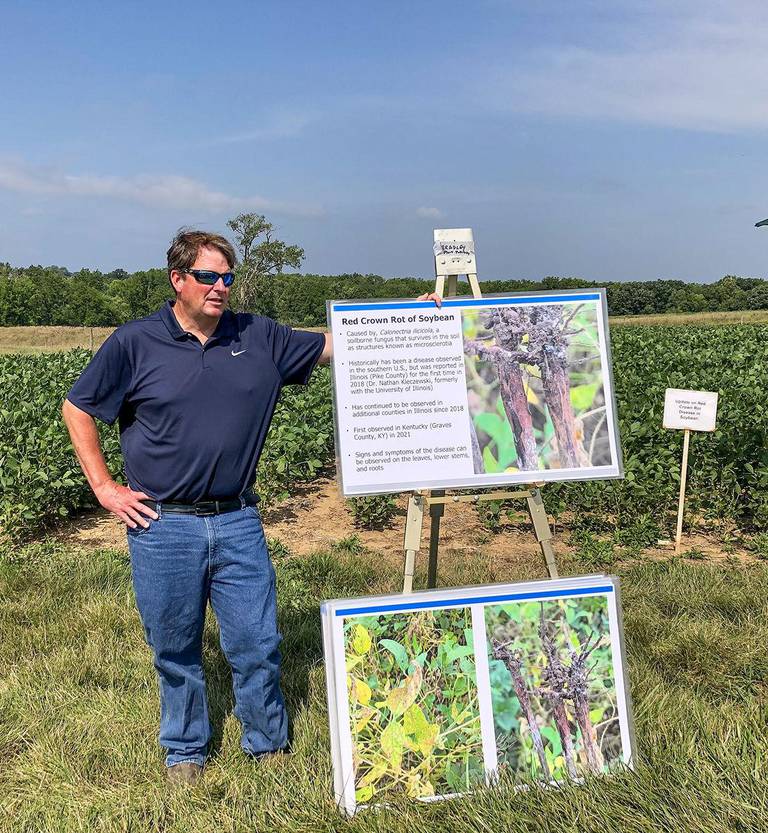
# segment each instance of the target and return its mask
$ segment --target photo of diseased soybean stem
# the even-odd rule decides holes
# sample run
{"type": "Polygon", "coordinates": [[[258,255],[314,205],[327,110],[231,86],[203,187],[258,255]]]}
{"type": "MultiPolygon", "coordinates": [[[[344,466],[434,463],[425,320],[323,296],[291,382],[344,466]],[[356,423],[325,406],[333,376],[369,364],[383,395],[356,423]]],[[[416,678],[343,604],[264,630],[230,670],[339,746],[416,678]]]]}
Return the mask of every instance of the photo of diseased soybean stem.
{"type": "Polygon", "coordinates": [[[612,464],[604,385],[606,369],[602,366],[596,304],[570,302],[559,304],[500,305],[489,310],[467,310],[462,313],[465,363],[472,431],[474,473],[487,473],[588,468],[612,464]]]}
{"type": "Polygon", "coordinates": [[[352,617],[344,622],[344,641],[356,801],[366,803],[397,791],[416,798],[464,792],[484,779],[484,769],[470,610],[462,608],[352,617]]]}
{"type": "Polygon", "coordinates": [[[622,764],[622,749],[606,597],[598,596],[553,601],[517,603],[486,607],[485,614],[490,678],[499,769],[520,780],[554,781],[607,772],[622,764]]]}

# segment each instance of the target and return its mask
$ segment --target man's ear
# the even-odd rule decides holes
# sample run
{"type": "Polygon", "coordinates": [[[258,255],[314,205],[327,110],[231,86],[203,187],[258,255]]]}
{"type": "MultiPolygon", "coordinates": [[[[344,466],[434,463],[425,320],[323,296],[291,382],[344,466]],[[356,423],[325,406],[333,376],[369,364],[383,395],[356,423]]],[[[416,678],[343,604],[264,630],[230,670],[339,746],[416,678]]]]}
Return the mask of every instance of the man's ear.
{"type": "Polygon", "coordinates": [[[180,292],[186,278],[184,274],[178,270],[175,269],[170,272],[170,281],[172,286],[176,293],[180,292]]]}

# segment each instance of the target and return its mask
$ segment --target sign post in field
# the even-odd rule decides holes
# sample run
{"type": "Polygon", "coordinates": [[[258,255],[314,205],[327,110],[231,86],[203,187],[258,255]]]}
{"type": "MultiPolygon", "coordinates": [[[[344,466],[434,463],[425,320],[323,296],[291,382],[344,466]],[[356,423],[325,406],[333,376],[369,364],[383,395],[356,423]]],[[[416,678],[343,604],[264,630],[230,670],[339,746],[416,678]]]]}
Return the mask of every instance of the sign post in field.
{"type": "Polygon", "coordinates": [[[683,450],[680,477],[680,484],[675,542],[675,554],[679,553],[681,541],[690,437],[690,431],[712,432],[715,430],[718,401],[718,393],[714,392],[696,391],[670,388],[666,390],[663,419],[663,428],[684,431],[683,450]]]}

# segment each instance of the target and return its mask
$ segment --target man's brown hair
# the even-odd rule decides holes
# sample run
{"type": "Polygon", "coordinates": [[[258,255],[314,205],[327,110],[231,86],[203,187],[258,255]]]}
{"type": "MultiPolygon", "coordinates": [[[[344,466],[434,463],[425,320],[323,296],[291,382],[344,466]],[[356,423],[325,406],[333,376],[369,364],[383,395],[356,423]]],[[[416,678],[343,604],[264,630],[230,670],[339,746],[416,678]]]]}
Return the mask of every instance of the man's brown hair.
{"type": "Polygon", "coordinates": [[[230,269],[234,268],[237,259],[235,251],[231,243],[221,235],[198,230],[182,228],[175,236],[167,252],[167,265],[169,280],[172,270],[184,272],[191,268],[197,258],[200,248],[207,247],[218,249],[227,260],[230,269]]]}

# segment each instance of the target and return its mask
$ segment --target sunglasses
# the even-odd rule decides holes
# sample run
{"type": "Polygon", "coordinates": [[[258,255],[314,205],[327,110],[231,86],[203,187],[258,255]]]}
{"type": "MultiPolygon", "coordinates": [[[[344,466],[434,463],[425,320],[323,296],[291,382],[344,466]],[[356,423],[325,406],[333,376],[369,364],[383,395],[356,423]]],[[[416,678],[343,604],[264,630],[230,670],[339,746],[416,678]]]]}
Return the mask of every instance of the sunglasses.
{"type": "Polygon", "coordinates": [[[220,273],[208,270],[189,269],[184,271],[192,275],[198,283],[209,285],[213,285],[217,283],[220,278],[223,282],[225,287],[229,287],[233,283],[235,276],[233,272],[220,273]]]}

